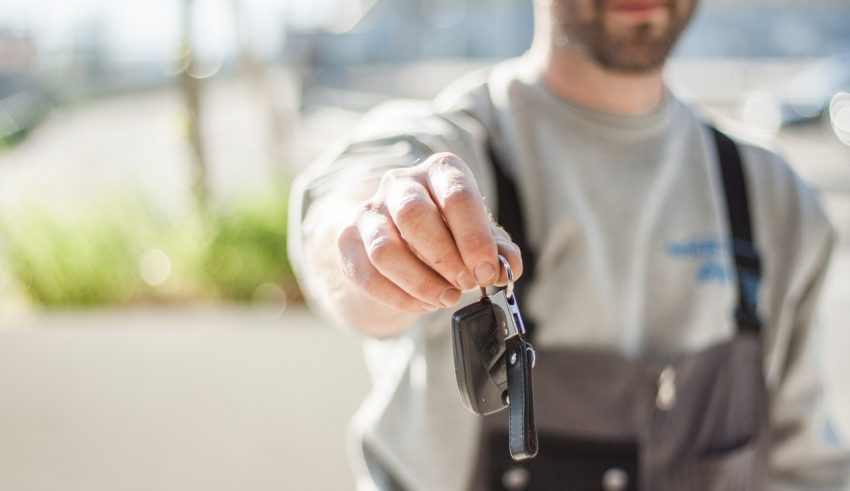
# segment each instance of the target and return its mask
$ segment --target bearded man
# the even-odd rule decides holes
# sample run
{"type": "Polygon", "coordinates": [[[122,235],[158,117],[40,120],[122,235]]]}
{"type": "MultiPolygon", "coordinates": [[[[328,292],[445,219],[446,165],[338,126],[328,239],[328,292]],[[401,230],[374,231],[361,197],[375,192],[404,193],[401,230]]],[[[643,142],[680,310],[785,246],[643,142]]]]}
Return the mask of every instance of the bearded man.
{"type": "Polygon", "coordinates": [[[429,104],[391,103],[371,112],[349,138],[299,177],[293,190],[290,249],[297,275],[312,304],[339,323],[363,334],[374,386],[351,425],[358,489],[458,490],[462,489],[645,490],[842,489],[847,486],[848,452],[826,417],[817,364],[813,317],[835,235],[813,193],[775,153],[717,131],[665,86],[664,63],[694,11],[696,0],[538,0],[533,45],[525,55],[460,79],[429,104]],[[538,355],[534,374],[539,456],[517,463],[507,457],[505,420],[497,416],[477,417],[460,404],[453,366],[450,315],[459,305],[475,301],[477,288],[506,283],[498,255],[505,257],[524,288],[520,297],[538,355]]]}

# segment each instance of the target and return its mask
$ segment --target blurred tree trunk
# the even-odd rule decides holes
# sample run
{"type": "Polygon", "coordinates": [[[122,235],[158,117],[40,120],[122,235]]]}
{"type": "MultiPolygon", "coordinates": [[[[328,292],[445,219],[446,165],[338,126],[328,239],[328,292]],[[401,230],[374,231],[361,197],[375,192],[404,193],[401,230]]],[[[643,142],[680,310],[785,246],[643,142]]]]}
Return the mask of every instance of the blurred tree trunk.
{"type": "Polygon", "coordinates": [[[239,47],[239,59],[240,71],[246,78],[264,120],[265,133],[263,137],[276,179],[280,182],[287,177],[285,170],[291,155],[292,133],[297,115],[289,105],[281,101],[283,93],[288,87],[277,86],[282,80],[276,80],[272,77],[266,64],[257,54],[251,41],[251,29],[249,17],[246,13],[241,0],[230,0],[230,6],[239,47]]]}
{"type": "Polygon", "coordinates": [[[182,0],[182,35],[181,58],[183,65],[180,75],[181,85],[185,106],[185,121],[188,141],[190,148],[192,171],[192,188],[198,211],[205,215],[209,205],[209,191],[207,177],[207,164],[205,158],[201,124],[202,113],[200,101],[200,80],[192,74],[196,72],[196,60],[193,43],[193,0],[182,0]]]}

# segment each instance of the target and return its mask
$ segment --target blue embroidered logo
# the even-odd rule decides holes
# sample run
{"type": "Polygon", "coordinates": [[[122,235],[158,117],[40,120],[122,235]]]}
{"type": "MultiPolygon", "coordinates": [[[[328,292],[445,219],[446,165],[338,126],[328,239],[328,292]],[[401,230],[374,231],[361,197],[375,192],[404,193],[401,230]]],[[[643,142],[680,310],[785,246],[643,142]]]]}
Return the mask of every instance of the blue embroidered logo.
{"type": "Polygon", "coordinates": [[[722,283],[732,280],[732,276],[726,261],[727,253],[729,246],[728,242],[715,239],[702,239],[668,244],[666,250],[669,256],[701,261],[697,276],[699,283],[715,282],[722,283]]]}

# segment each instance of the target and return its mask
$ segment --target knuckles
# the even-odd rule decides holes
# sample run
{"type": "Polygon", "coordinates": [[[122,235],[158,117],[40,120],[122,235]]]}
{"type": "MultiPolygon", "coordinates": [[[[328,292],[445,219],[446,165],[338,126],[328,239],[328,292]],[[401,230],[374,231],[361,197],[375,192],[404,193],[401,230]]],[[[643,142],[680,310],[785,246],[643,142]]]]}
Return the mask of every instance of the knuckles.
{"type": "Polygon", "coordinates": [[[449,152],[441,152],[433,155],[423,163],[424,167],[428,168],[451,167],[463,171],[468,167],[461,158],[454,154],[449,152]]]}
{"type": "Polygon", "coordinates": [[[458,208],[465,208],[471,206],[484,206],[478,202],[475,192],[467,187],[459,184],[453,184],[446,189],[442,197],[443,206],[447,209],[458,208]]]}
{"type": "Polygon", "coordinates": [[[429,216],[437,211],[436,206],[429,200],[416,196],[406,198],[395,206],[394,217],[395,222],[401,227],[412,229],[418,228],[422,223],[429,216]]]}
{"type": "Polygon", "coordinates": [[[497,249],[495,240],[489,234],[473,233],[468,233],[458,237],[458,243],[463,244],[465,248],[470,254],[483,259],[495,258],[497,249]]]}
{"type": "Polygon", "coordinates": [[[352,279],[361,289],[368,292],[376,290],[378,287],[379,277],[375,271],[370,268],[361,268],[352,279]]]}
{"type": "Polygon", "coordinates": [[[380,183],[380,188],[384,188],[390,186],[399,181],[408,178],[410,173],[409,169],[403,168],[394,168],[387,171],[382,175],[380,183]]]}
{"type": "Polygon", "coordinates": [[[344,228],[337,237],[337,242],[341,264],[341,269],[345,278],[357,285],[363,290],[368,291],[376,288],[379,280],[374,269],[362,255],[355,252],[355,248],[362,247],[362,242],[356,225],[349,225],[344,228]]]}
{"type": "Polygon", "coordinates": [[[337,236],[336,241],[337,247],[340,252],[344,254],[351,250],[351,247],[357,243],[360,239],[359,231],[357,226],[354,222],[343,227],[337,236]]]}
{"type": "Polygon", "coordinates": [[[392,238],[385,235],[379,235],[372,238],[365,246],[367,254],[374,265],[391,263],[401,250],[401,244],[392,238]]]}
{"type": "Polygon", "coordinates": [[[415,297],[422,298],[431,299],[433,300],[437,298],[437,293],[441,290],[437,284],[436,286],[433,282],[427,281],[419,281],[413,288],[413,293],[415,297]]]}

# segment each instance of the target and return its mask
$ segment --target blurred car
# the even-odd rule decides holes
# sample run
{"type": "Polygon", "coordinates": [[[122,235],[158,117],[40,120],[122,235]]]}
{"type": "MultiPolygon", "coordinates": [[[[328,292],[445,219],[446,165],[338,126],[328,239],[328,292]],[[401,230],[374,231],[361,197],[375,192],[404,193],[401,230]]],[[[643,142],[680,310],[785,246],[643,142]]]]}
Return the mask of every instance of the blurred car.
{"type": "Polygon", "coordinates": [[[48,111],[50,104],[48,94],[40,87],[35,78],[27,74],[0,69],[0,142],[7,144],[13,143],[20,140],[41,121],[48,111]]]}

